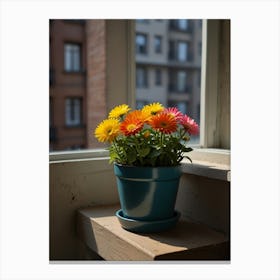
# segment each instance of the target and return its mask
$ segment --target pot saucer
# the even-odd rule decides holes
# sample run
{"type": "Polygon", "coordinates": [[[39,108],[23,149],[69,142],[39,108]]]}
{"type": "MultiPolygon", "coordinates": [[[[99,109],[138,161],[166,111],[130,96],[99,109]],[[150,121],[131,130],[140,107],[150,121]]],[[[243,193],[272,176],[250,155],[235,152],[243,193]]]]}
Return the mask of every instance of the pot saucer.
{"type": "Polygon", "coordinates": [[[174,214],[172,218],[165,219],[161,220],[151,221],[142,221],[124,217],[123,214],[122,209],[121,209],[116,212],[116,215],[122,227],[127,230],[132,232],[141,233],[149,233],[163,231],[168,229],[174,226],[178,220],[180,216],[180,214],[178,211],[174,211],[174,214]]]}

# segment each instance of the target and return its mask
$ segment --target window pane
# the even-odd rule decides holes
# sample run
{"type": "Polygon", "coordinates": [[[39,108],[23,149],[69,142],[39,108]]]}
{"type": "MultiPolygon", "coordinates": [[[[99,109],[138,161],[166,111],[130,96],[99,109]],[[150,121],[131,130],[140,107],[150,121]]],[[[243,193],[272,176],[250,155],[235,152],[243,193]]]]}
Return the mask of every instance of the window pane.
{"type": "Polygon", "coordinates": [[[136,86],[139,88],[147,87],[147,70],[144,68],[140,68],[139,66],[136,70],[136,86]]]}
{"type": "Polygon", "coordinates": [[[74,71],[80,71],[80,46],[76,44],[65,44],[64,47],[64,70],[69,72],[74,71]]]}
{"type": "Polygon", "coordinates": [[[156,69],[155,72],[155,85],[161,85],[162,83],[162,74],[161,69],[156,69]]]}
{"type": "Polygon", "coordinates": [[[71,126],[80,125],[81,123],[81,99],[77,98],[67,98],[65,102],[65,122],[67,126],[71,126]]]}
{"type": "Polygon", "coordinates": [[[155,36],[154,41],[154,47],[155,53],[160,53],[162,48],[162,41],[160,36],[155,36]]]}
{"type": "Polygon", "coordinates": [[[187,43],[183,42],[179,42],[178,45],[178,60],[181,61],[186,61],[187,59],[187,43]]]}
{"type": "Polygon", "coordinates": [[[179,92],[184,92],[186,89],[186,72],[184,71],[179,71],[177,74],[177,88],[179,92]]]}
{"type": "Polygon", "coordinates": [[[147,52],[147,36],[143,34],[137,34],[136,37],[136,53],[141,54],[146,54],[147,52]]]}
{"type": "Polygon", "coordinates": [[[184,30],[186,30],[188,26],[188,21],[186,20],[181,19],[179,20],[178,21],[178,25],[179,29],[184,30]]]}

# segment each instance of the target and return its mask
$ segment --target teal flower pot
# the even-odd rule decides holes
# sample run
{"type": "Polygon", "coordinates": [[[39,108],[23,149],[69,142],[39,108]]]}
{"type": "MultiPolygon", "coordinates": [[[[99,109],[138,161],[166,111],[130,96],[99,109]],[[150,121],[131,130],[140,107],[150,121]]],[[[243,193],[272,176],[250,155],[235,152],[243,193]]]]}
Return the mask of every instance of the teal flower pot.
{"type": "Polygon", "coordinates": [[[175,205],[179,183],[182,172],[180,166],[170,167],[143,167],[127,166],[116,164],[114,164],[114,170],[117,180],[117,185],[121,207],[121,212],[123,219],[128,219],[132,220],[149,222],[149,226],[154,221],[162,221],[164,220],[169,221],[178,217],[178,212],[175,216],[175,205]]]}

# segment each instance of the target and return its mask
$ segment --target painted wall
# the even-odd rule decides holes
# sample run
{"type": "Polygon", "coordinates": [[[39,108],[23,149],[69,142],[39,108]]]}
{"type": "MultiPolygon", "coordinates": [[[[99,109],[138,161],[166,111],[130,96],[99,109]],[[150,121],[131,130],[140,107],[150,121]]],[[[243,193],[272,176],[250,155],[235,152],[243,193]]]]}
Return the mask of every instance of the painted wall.
{"type": "MultiPolygon", "coordinates": [[[[76,260],[90,258],[99,259],[94,253],[90,253],[78,238],[76,232],[76,213],[78,209],[90,206],[118,203],[118,197],[115,178],[113,172],[113,166],[108,164],[108,159],[101,158],[99,159],[77,160],[66,162],[50,162],[50,169],[50,260],[76,260]]],[[[230,190],[228,182],[188,174],[184,174],[181,179],[177,199],[176,208],[182,213],[182,218],[206,224],[212,228],[225,233],[229,234],[229,198],[230,190]]]]}

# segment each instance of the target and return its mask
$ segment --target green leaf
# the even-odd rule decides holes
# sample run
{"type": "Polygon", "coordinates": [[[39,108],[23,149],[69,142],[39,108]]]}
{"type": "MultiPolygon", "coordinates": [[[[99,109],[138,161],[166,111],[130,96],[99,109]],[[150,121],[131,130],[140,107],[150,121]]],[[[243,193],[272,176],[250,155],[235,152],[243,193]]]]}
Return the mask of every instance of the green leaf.
{"type": "Polygon", "coordinates": [[[191,157],[190,159],[188,156],[185,156],[188,160],[192,163],[191,157]]]}
{"type": "Polygon", "coordinates": [[[147,156],[150,152],[150,148],[148,146],[147,148],[142,148],[140,151],[139,149],[139,154],[142,158],[143,157],[147,156]]]}
{"type": "Polygon", "coordinates": [[[149,157],[151,158],[155,158],[157,157],[161,154],[161,150],[157,149],[155,149],[150,153],[149,157]]]}
{"type": "Polygon", "coordinates": [[[136,161],[137,157],[136,153],[134,149],[129,149],[131,150],[127,151],[127,160],[129,164],[131,164],[136,161]]]}

